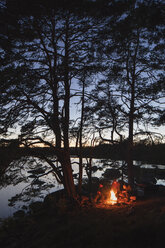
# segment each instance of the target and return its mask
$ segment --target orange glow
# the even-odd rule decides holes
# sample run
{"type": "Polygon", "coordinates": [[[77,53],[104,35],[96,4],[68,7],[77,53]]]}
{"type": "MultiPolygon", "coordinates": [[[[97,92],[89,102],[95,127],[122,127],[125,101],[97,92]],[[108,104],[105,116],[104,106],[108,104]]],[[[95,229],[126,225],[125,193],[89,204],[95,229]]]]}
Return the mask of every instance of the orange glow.
{"type": "Polygon", "coordinates": [[[115,193],[112,189],[110,192],[110,196],[107,202],[109,204],[113,205],[117,203],[117,198],[115,193]]]}

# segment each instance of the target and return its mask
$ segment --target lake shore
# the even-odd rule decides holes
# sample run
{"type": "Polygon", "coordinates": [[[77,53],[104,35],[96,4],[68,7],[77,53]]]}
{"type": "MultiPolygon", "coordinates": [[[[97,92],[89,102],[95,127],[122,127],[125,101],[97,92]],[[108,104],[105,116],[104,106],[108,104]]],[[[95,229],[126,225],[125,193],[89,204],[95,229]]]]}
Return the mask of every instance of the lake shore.
{"type": "Polygon", "coordinates": [[[133,247],[139,248],[144,247],[156,248],[155,247],[162,248],[162,241],[164,244],[165,218],[165,193],[164,191],[159,194],[152,195],[146,198],[137,200],[136,202],[128,205],[102,205],[98,204],[94,205],[87,205],[79,209],[68,209],[65,205],[65,201],[61,201],[57,204],[52,205],[46,204],[42,208],[40,204],[32,213],[27,216],[25,215],[21,215],[14,218],[10,218],[6,219],[0,229],[0,247],[7,248],[48,248],[55,247],[60,248],[64,247],[75,248],[73,247],[88,248],[112,247],[116,248],[133,247]]]}

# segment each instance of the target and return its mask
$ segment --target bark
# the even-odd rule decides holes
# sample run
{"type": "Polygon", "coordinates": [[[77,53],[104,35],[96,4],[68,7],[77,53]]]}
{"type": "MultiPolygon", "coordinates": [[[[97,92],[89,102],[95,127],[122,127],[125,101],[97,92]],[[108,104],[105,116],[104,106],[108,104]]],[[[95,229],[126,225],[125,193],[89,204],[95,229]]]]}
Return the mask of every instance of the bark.
{"type": "Polygon", "coordinates": [[[57,83],[54,87],[53,98],[53,118],[54,116],[53,121],[53,130],[55,134],[56,140],[56,146],[57,148],[61,148],[61,132],[59,120],[59,115],[58,110],[59,112],[58,108],[59,110],[59,103],[57,95],[58,91],[57,93],[57,83]]]}
{"type": "Polygon", "coordinates": [[[68,18],[66,18],[66,22],[65,37],[65,49],[64,66],[64,80],[65,90],[64,107],[64,121],[63,125],[64,141],[64,148],[68,153],[69,147],[69,113],[70,97],[70,93],[69,76],[69,69],[68,65],[69,61],[69,52],[68,35],[69,27],[68,18]]]}
{"type": "Polygon", "coordinates": [[[127,162],[128,166],[128,183],[132,186],[134,185],[134,181],[133,166],[133,114],[131,111],[129,118],[129,130],[128,145],[128,155],[127,160],[128,158],[127,162]]]}
{"type": "Polygon", "coordinates": [[[134,110],[135,94],[135,82],[133,78],[131,85],[131,99],[130,104],[129,121],[129,128],[128,145],[128,162],[127,160],[128,168],[128,182],[133,188],[134,183],[134,179],[133,166],[133,132],[134,116],[134,110]]]}
{"type": "Polygon", "coordinates": [[[71,165],[70,156],[69,152],[65,151],[63,151],[61,158],[59,160],[61,164],[63,173],[63,177],[64,189],[69,200],[76,202],[77,200],[77,195],[75,187],[72,173],[72,169],[71,165]]]}
{"type": "MultiPolygon", "coordinates": [[[[133,128],[134,122],[135,104],[135,91],[136,73],[136,64],[137,56],[139,45],[139,32],[137,29],[137,43],[135,49],[134,56],[132,57],[133,61],[132,68],[131,79],[131,83],[130,81],[128,65],[128,60],[127,63],[127,78],[129,85],[130,83],[131,91],[130,107],[129,116],[129,128],[128,145],[128,162],[127,160],[128,166],[128,182],[133,188],[134,184],[134,178],[133,159],[133,128]]],[[[129,60],[129,55],[131,58],[131,56],[129,52],[127,53],[129,54],[128,58],[129,60]]]]}
{"type": "Polygon", "coordinates": [[[80,129],[79,134],[79,147],[80,151],[79,158],[79,182],[78,186],[79,194],[81,197],[82,186],[82,182],[83,168],[83,164],[82,159],[83,161],[82,154],[82,137],[83,129],[84,113],[84,99],[85,87],[85,83],[83,82],[82,96],[82,100],[81,115],[80,129]]]}
{"type": "Polygon", "coordinates": [[[57,148],[61,148],[61,131],[59,119],[59,107],[58,90],[58,83],[56,71],[57,65],[57,48],[55,38],[55,18],[52,18],[52,46],[54,51],[53,56],[53,70],[50,70],[50,71],[52,74],[52,82],[53,100],[53,105],[54,123],[53,130],[55,134],[56,138],[56,146],[57,148]]]}
{"type": "Polygon", "coordinates": [[[88,181],[89,195],[89,199],[91,200],[92,185],[92,158],[89,159],[88,167],[89,165],[88,177],[88,181]]]}
{"type": "Polygon", "coordinates": [[[71,163],[70,159],[69,146],[69,120],[70,98],[70,94],[69,75],[69,65],[68,67],[69,61],[69,42],[68,38],[69,26],[68,17],[66,17],[66,21],[65,38],[65,47],[64,66],[64,81],[65,89],[64,108],[64,117],[63,115],[64,120],[63,124],[64,144],[64,150],[60,159],[61,164],[63,173],[63,176],[64,188],[68,197],[71,201],[76,201],[77,197],[76,191],[73,178],[71,163]]]}

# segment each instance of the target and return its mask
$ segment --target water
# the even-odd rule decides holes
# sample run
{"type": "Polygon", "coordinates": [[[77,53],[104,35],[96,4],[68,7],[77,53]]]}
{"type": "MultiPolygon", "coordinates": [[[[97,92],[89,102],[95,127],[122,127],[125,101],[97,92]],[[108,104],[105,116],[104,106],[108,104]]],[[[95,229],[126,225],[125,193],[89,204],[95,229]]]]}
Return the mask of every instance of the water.
{"type": "MultiPolygon", "coordinates": [[[[27,182],[21,182],[14,186],[15,185],[10,185],[5,187],[0,190],[0,219],[12,216],[14,212],[22,208],[23,204],[25,206],[29,204],[29,202],[23,202],[19,201],[14,205],[16,206],[8,206],[9,200],[8,202],[9,199],[17,194],[19,194],[23,191],[24,192],[26,191],[25,187],[29,185],[31,179],[27,182]]],[[[92,161],[92,165],[100,169],[92,173],[93,178],[94,177],[98,177],[100,178],[107,168],[119,168],[121,167],[123,163],[122,161],[118,161],[114,162],[112,160],[108,159],[93,159],[92,161]]],[[[43,199],[47,194],[58,190],[63,188],[63,186],[57,183],[57,182],[52,174],[43,177],[42,180],[48,181],[53,184],[53,187],[49,189],[43,190],[42,189],[40,197],[36,197],[32,200],[43,200],[43,199]]],[[[146,164],[138,161],[134,161],[134,165],[136,166],[140,166],[142,168],[147,168],[154,169],[156,168],[161,169],[165,169],[165,165],[156,165],[146,164]]],[[[73,169],[73,174],[79,173],[78,172],[78,165],[75,163],[73,163],[72,167],[73,169]]],[[[165,179],[157,179],[157,184],[160,185],[165,185],[165,179]]],[[[78,162],[78,158],[72,158],[72,162],[77,162],[78,162]]],[[[21,173],[28,175],[27,170],[23,170],[21,173]]],[[[84,169],[83,176],[85,179],[87,176],[85,171],[84,169]]],[[[83,163],[86,163],[86,159],[83,159],[83,163]]],[[[77,181],[75,178],[75,182],[77,181]]],[[[34,160],[33,162],[30,163],[34,163],[34,160]]]]}

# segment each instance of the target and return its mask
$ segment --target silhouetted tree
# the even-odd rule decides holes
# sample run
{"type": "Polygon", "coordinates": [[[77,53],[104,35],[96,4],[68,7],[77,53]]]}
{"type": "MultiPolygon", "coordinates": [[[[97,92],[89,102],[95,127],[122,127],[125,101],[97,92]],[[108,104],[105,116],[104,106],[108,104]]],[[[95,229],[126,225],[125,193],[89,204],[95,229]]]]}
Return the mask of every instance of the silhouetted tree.
{"type": "Polygon", "coordinates": [[[2,95],[0,104],[2,133],[7,134],[9,128],[15,125],[21,126],[19,140],[25,147],[30,147],[36,145],[48,146],[52,149],[59,163],[54,163],[49,157],[42,155],[37,155],[47,162],[54,172],[57,180],[63,184],[68,197],[77,200],[77,195],[74,184],[70,159],[69,146],[70,108],[70,99],[72,96],[71,90],[72,82],[83,68],[85,64],[87,55],[89,56],[88,48],[89,44],[88,37],[92,32],[88,17],[79,17],[73,6],[67,5],[71,2],[59,1],[54,5],[50,0],[48,4],[41,2],[30,2],[30,6],[25,0],[25,6],[20,4],[18,11],[17,9],[19,1],[8,1],[6,6],[3,10],[4,20],[8,20],[6,26],[6,30],[2,33],[4,40],[4,45],[2,49],[2,59],[3,66],[1,70],[1,89],[2,95]]]}
{"type": "MultiPolygon", "coordinates": [[[[111,130],[111,137],[109,141],[113,142],[113,133],[121,135],[120,131],[128,131],[127,147],[128,180],[131,185],[134,181],[133,170],[133,140],[135,128],[141,132],[146,132],[149,125],[152,125],[156,115],[162,112],[161,107],[161,103],[164,96],[164,77],[162,72],[163,68],[163,32],[164,28],[163,21],[163,5],[158,1],[144,2],[132,1],[130,4],[125,0],[122,16],[109,17],[105,18],[103,27],[99,31],[98,35],[100,38],[101,42],[96,43],[96,52],[99,60],[104,72],[98,80],[96,88],[92,93],[100,92],[95,99],[95,104],[91,103],[92,108],[89,109],[90,113],[94,113],[94,123],[98,124],[100,130],[107,128],[111,130]]],[[[116,7],[118,6],[116,1],[116,7]]]]}

